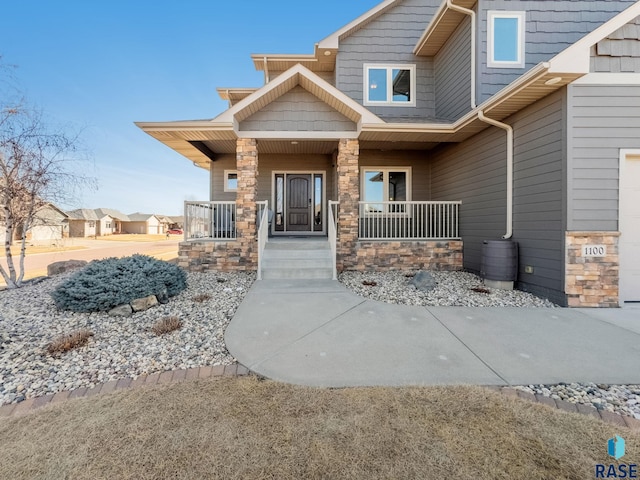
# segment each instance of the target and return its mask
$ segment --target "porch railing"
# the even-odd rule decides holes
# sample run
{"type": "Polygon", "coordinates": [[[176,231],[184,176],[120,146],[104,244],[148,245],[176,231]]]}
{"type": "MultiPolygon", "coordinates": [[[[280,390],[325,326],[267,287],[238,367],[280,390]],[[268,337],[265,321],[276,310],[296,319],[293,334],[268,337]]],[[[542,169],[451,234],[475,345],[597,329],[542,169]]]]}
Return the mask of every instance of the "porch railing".
{"type": "Polygon", "coordinates": [[[459,217],[460,201],[437,202],[416,202],[392,201],[388,202],[359,202],[359,240],[422,240],[459,239],[459,217]]]}
{"type": "Polygon", "coordinates": [[[268,205],[268,201],[256,201],[257,209],[257,213],[258,231],[257,235],[258,245],[258,257],[257,280],[262,280],[262,265],[264,249],[268,240],[269,225],[268,218],[269,214],[268,205]]]}
{"type": "Polygon", "coordinates": [[[337,280],[336,262],[337,258],[337,223],[339,202],[335,201],[328,201],[328,238],[330,245],[332,257],[332,279],[337,280]]]}
{"type": "Polygon", "coordinates": [[[236,221],[236,203],[233,201],[200,201],[198,202],[186,201],[185,206],[184,233],[186,241],[206,239],[211,240],[228,240],[237,238],[236,221]]]}

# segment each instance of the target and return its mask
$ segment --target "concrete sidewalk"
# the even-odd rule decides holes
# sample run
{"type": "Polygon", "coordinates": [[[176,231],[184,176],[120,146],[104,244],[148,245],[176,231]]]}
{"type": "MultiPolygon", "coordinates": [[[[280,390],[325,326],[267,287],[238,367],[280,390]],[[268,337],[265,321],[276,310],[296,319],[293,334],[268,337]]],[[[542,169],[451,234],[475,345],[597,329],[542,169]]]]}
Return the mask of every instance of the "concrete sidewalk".
{"type": "Polygon", "coordinates": [[[295,384],[328,387],[469,384],[492,385],[551,384],[562,382],[589,382],[615,384],[640,384],[640,306],[621,309],[562,309],[435,307],[417,307],[386,304],[356,296],[334,280],[262,280],[254,283],[227,329],[225,336],[227,348],[236,359],[251,370],[272,379],[295,384]]]}

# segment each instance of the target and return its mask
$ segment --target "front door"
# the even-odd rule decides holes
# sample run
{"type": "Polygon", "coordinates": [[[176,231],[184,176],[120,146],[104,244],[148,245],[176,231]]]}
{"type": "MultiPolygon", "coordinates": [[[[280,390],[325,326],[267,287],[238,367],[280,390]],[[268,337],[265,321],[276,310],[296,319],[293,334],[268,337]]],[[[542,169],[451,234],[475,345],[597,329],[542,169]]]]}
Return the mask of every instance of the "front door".
{"type": "Polygon", "coordinates": [[[273,181],[273,204],[274,208],[273,231],[275,235],[283,234],[302,235],[326,235],[325,222],[326,213],[324,208],[326,201],[325,172],[319,171],[304,171],[300,172],[274,172],[273,181]]]}
{"type": "Polygon", "coordinates": [[[312,208],[312,186],[311,175],[307,174],[297,174],[293,175],[287,175],[287,202],[286,206],[287,218],[287,226],[289,231],[305,231],[307,232],[311,230],[312,208]]]}

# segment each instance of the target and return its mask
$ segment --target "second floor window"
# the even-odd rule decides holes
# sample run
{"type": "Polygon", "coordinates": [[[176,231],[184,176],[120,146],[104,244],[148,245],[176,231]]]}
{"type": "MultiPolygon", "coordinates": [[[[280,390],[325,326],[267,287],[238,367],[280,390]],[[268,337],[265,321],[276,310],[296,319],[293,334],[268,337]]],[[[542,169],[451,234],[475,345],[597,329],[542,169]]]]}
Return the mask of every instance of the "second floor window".
{"type": "Polygon", "coordinates": [[[407,106],[415,106],[415,65],[394,65],[372,64],[364,64],[364,105],[407,106]]]}
{"type": "Polygon", "coordinates": [[[488,18],[487,41],[488,50],[487,67],[502,68],[525,68],[525,12],[488,11],[488,18]]]}

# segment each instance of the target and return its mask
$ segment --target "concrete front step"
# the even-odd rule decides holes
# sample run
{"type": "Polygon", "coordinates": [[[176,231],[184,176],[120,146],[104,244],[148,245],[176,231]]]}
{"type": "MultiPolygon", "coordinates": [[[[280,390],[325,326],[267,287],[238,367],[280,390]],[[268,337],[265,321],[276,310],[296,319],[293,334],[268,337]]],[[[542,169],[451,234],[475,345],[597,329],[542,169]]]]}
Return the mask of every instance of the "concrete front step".
{"type": "Polygon", "coordinates": [[[328,240],[316,239],[293,240],[287,239],[271,240],[266,244],[262,260],[262,279],[331,279],[333,273],[331,252],[328,240]]]}
{"type": "Polygon", "coordinates": [[[263,279],[332,279],[332,268],[328,268],[303,268],[299,269],[285,268],[273,268],[263,269],[262,274],[263,279]]]}

